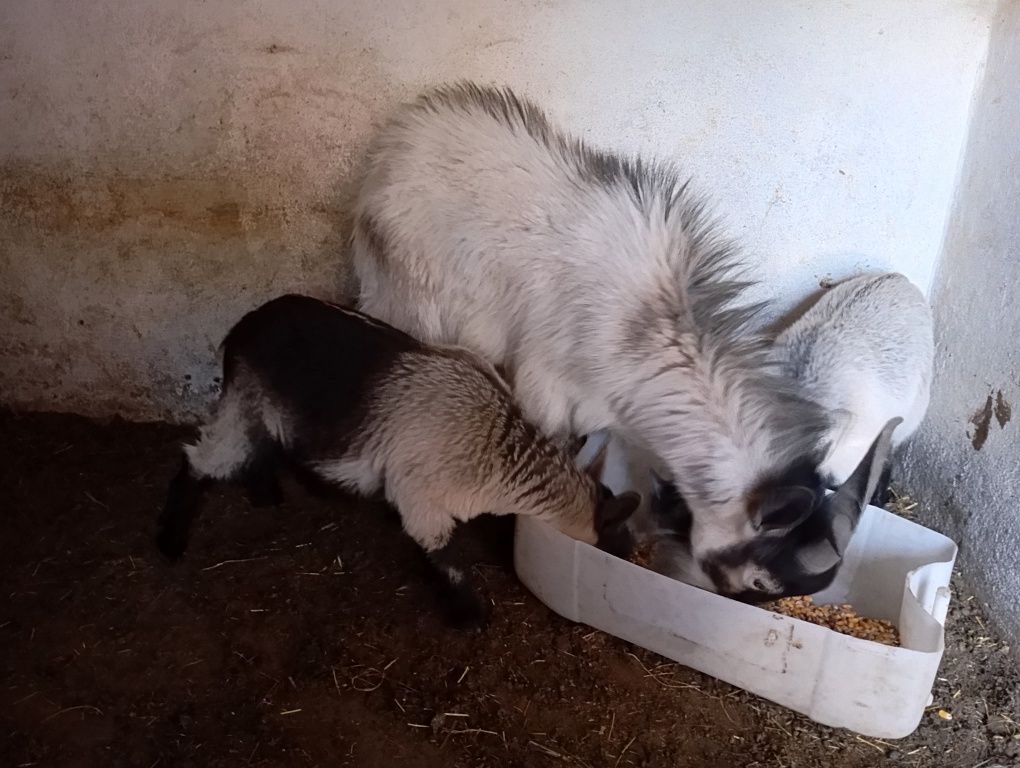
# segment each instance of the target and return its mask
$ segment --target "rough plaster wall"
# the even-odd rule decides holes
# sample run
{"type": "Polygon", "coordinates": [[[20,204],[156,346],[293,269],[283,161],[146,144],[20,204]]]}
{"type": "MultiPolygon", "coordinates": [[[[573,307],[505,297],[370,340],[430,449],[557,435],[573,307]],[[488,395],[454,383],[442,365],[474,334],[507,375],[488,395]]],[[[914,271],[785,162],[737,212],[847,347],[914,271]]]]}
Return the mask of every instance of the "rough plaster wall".
{"type": "Polygon", "coordinates": [[[768,290],[789,306],[827,275],[838,277],[863,267],[899,268],[927,288],[942,235],[965,137],[968,104],[983,61],[993,6],[990,0],[857,0],[836,5],[799,0],[703,0],[679,3],[621,4],[610,0],[434,2],[297,0],[247,3],[41,0],[0,5],[0,399],[19,406],[184,419],[201,410],[215,387],[214,348],[231,322],[260,300],[290,288],[335,295],[342,271],[343,212],[355,165],[373,126],[395,103],[436,82],[463,77],[510,84],[544,104],[555,117],[601,145],[680,157],[770,277],[768,290]]]}
{"type": "Polygon", "coordinates": [[[908,484],[922,503],[930,522],[961,543],[961,563],[981,595],[993,608],[991,612],[1020,655],[1020,418],[1013,411],[1020,403],[1020,313],[1016,302],[1020,292],[1020,89],[1020,2],[1004,3],[991,43],[985,79],[977,99],[961,182],[934,291],[937,352],[933,396],[926,421],[905,455],[908,484]]]}

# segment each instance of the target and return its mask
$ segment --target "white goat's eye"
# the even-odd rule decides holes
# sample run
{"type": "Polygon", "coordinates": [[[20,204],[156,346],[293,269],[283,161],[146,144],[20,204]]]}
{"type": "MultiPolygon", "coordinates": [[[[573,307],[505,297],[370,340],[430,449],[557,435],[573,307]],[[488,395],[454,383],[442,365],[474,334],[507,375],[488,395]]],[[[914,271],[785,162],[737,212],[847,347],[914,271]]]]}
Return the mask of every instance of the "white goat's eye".
{"type": "Polygon", "coordinates": [[[766,591],[766,587],[764,583],[760,578],[755,578],[752,584],[753,588],[757,590],[762,592],[766,591]]]}

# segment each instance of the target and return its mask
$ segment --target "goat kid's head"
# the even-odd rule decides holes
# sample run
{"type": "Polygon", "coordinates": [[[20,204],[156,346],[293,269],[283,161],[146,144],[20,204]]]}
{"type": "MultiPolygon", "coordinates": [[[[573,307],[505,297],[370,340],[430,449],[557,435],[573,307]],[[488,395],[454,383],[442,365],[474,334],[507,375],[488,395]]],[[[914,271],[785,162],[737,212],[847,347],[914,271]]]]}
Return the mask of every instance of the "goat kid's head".
{"type": "Polygon", "coordinates": [[[641,495],[633,491],[628,491],[615,495],[602,481],[609,440],[606,441],[585,468],[595,484],[595,494],[594,526],[596,537],[596,546],[612,555],[622,558],[629,558],[635,543],[627,522],[641,503],[641,495]]]}
{"type": "Polygon", "coordinates": [[[715,545],[697,550],[697,528],[718,526],[715,520],[695,520],[674,485],[659,482],[653,501],[653,512],[682,546],[688,562],[674,564],[685,581],[740,601],[755,603],[819,592],[831,584],[842,563],[844,553],[867,502],[871,498],[891,450],[891,435],[902,419],[895,418],[887,422],[851,476],[834,492],[827,495],[816,468],[807,465],[792,468],[779,479],[763,481],[747,499],[747,516],[739,524],[700,538],[715,545]]]}

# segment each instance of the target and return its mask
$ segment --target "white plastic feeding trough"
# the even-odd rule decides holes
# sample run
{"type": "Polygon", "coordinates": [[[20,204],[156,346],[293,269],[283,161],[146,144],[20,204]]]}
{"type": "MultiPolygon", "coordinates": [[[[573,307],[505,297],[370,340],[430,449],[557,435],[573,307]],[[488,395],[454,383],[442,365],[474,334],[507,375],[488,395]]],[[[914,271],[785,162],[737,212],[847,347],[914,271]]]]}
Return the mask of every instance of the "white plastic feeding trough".
{"type": "Polygon", "coordinates": [[[860,615],[892,621],[899,629],[902,646],[897,648],[846,636],[828,629],[725,598],[671,579],[576,541],[535,518],[517,518],[514,565],[520,579],[545,605],[566,618],[589,625],[804,714],[818,722],[881,738],[901,738],[915,730],[930,699],[930,693],[944,649],[944,623],[950,597],[949,583],[957,549],[953,540],[876,507],[867,508],[847,551],[844,564],[831,587],[813,597],[817,603],[851,603],[860,615]]]}

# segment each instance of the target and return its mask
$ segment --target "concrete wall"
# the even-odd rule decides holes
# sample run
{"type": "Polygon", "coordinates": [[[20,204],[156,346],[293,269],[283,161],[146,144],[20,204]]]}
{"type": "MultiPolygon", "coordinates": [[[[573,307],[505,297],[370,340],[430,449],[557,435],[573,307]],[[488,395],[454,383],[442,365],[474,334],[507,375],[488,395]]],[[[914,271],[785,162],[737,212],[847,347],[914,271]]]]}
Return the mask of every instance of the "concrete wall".
{"type": "Polygon", "coordinates": [[[216,1],[40,0],[0,5],[0,398],[17,406],[184,419],[201,410],[215,387],[215,348],[229,324],[257,302],[289,288],[334,295],[341,279],[343,210],[357,159],[375,123],[397,102],[436,82],[463,77],[510,84],[541,102],[554,116],[598,144],[680,157],[760,262],[781,305],[790,305],[824,279],[867,267],[892,267],[928,287],[942,240],[966,135],[969,106],[982,69],[994,5],[990,0],[857,0],[836,4],[797,0],[723,0],[630,4],[610,0],[430,2],[298,0],[238,3],[216,1]]]}
{"type": "Polygon", "coordinates": [[[934,290],[937,350],[933,396],[927,419],[905,457],[908,485],[922,504],[925,519],[961,543],[961,561],[968,578],[992,608],[990,614],[1013,641],[1014,653],[1020,651],[1020,547],[1020,414],[1013,414],[1020,401],[1020,118],[1020,2],[1007,2],[997,17],[984,82],[977,99],[961,181],[934,290]]]}

